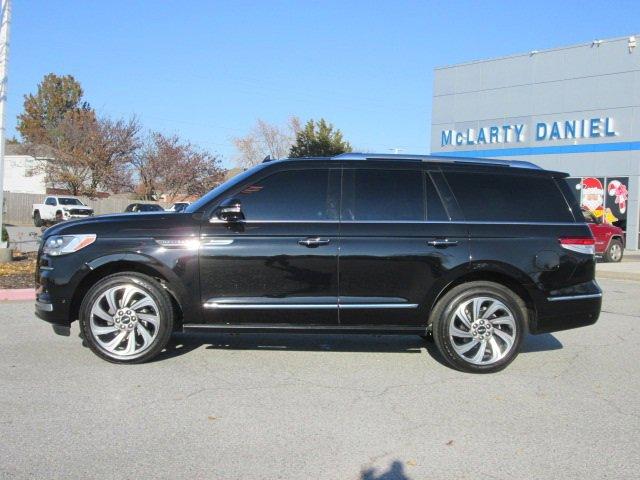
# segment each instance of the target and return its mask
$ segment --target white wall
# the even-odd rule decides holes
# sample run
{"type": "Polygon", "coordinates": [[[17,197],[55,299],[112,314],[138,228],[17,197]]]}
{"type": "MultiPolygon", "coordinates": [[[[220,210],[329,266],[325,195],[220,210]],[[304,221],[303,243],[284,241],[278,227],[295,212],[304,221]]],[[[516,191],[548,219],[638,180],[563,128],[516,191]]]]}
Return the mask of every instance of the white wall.
{"type": "Polygon", "coordinates": [[[3,188],[4,191],[24,193],[46,194],[45,177],[43,173],[31,173],[36,164],[37,160],[28,155],[5,155],[4,181],[3,188]]]}

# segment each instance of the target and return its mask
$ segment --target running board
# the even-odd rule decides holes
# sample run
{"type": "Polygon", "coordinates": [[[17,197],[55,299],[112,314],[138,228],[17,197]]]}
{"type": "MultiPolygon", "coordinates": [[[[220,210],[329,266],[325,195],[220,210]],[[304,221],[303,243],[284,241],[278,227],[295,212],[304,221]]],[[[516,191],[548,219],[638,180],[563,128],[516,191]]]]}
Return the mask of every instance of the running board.
{"type": "Polygon", "coordinates": [[[203,332],[244,333],[288,333],[311,334],[392,334],[396,335],[409,334],[424,335],[426,332],[426,326],[410,326],[392,325],[388,326],[368,325],[308,325],[286,324],[237,324],[233,325],[223,324],[187,324],[183,326],[183,332],[192,332],[196,331],[203,332]]]}

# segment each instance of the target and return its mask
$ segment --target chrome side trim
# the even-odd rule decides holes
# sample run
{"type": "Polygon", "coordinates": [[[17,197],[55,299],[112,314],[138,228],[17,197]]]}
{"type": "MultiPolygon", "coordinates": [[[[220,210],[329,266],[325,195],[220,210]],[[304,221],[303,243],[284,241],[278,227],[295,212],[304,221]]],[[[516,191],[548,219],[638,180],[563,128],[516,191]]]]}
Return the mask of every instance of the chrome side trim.
{"type": "Polygon", "coordinates": [[[214,302],[204,302],[203,307],[207,309],[334,309],[338,308],[343,309],[407,309],[418,308],[418,304],[399,303],[389,304],[326,304],[240,304],[236,303],[234,304],[214,302]]]}
{"type": "Polygon", "coordinates": [[[223,246],[232,244],[235,241],[232,239],[204,239],[201,245],[202,247],[223,246]]]}
{"type": "Polygon", "coordinates": [[[337,304],[241,304],[237,303],[233,304],[213,302],[204,302],[203,307],[207,309],[334,309],[338,308],[337,304]]]}
{"type": "MultiPolygon", "coordinates": [[[[262,221],[256,220],[242,220],[232,223],[241,224],[340,224],[431,224],[486,225],[519,225],[542,226],[574,226],[587,225],[580,222],[530,222],[508,221],[455,221],[415,220],[411,221],[401,220],[332,220],[312,220],[266,220],[262,221]]],[[[220,220],[209,222],[212,223],[230,223],[220,220]]]]}
{"type": "Polygon", "coordinates": [[[47,303],[36,300],[35,303],[35,307],[40,310],[48,312],[52,312],[53,310],[53,304],[49,303],[47,303]]]}
{"type": "Polygon", "coordinates": [[[549,297],[548,296],[547,301],[552,302],[559,301],[563,301],[580,300],[584,299],[601,298],[603,293],[597,293],[595,294],[583,294],[567,296],[549,297]]]}
{"type": "Polygon", "coordinates": [[[390,303],[386,303],[384,304],[339,304],[339,309],[406,309],[417,308],[419,304],[397,303],[392,304],[390,303]]]}

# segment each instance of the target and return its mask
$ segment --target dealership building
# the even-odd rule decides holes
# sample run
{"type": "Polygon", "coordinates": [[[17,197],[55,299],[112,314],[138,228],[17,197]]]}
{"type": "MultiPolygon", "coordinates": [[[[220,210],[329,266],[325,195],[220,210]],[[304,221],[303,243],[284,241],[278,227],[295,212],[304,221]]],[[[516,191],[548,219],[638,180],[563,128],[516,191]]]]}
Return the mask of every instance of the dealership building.
{"type": "Polygon", "coordinates": [[[640,46],[639,35],[606,40],[595,40],[585,44],[531,52],[495,59],[477,61],[435,69],[431,134],[432,154],[531,161],[544,168],[568,172],[572,189],[583,207],[626,230],[627,249],[639,249],[640,171],[640,46]]]}

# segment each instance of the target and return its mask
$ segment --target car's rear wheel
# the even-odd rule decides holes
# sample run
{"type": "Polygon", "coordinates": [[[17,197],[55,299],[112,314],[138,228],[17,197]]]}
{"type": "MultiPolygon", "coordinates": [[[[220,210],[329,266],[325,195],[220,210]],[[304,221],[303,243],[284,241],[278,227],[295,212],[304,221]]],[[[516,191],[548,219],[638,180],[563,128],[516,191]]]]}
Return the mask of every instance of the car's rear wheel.
{"type": "Polygon", "coordinates": [[[620,262],[623,257],[623,246],[621,241],[617,239],[612,239],[610,244],[604,256],[606,262],[620,262]]]}
{"type": "Polygon", "coordinates": [[[489,373],[501,370],[514,360],[519,351],[525,329],[527,310],[521,298],[508,288],[500,284],[483,281],[474,281],[457,286],[447,293],[437,304],[431,316],[434,339],[439,350],[448,363],[459,370],[475,373],[489,373]]]}
{"type": "Polygon", "coordinates": [[[80,311],[80,325],[82,334],[92,351],[105,360],[117,363],[141,363],[158,355],[166,345],[171,335],[173,324],[173,311],[170,296],[154,279],[145,275],[131,272],[126,272],[108,276],[98,282],[89,290],[82,303],[80,311]]]}
{"type": "Polygon", "coordinates": [[[36,211],[33,218],[35,227],[42,227],[43,224],[39,211],[36,211]]]}

